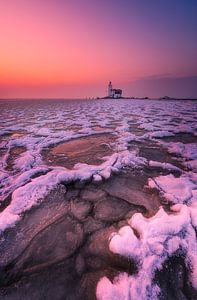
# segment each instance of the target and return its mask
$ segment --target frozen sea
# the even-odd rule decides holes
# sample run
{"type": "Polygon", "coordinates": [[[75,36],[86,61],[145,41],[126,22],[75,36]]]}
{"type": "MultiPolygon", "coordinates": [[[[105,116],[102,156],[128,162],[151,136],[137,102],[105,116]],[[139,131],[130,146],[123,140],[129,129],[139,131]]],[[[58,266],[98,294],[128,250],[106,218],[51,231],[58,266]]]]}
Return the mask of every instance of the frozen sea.
{"type": "Polygon", "coordinates": [[[96,299],[100,300],[153,299],[197,299],[197,242],[196,238],[197,222],[197,101],[113,99],[95,100],[44,100],[0,100],[0,299],[31,299],[96,299]]]}

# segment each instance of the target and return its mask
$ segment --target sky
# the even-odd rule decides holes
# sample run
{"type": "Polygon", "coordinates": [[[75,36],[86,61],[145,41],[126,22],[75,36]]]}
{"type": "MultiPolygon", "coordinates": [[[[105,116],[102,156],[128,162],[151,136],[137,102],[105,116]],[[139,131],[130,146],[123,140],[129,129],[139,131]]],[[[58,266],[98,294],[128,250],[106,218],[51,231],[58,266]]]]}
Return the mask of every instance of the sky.
{"type": "Polygon", "coordinates": [[[69,98],[105,96],[108,82],[112,81],[114,87],[123,89],[123,96],[142,96],[156,97],[168,95],[174,97],[197,97],[197,0],[44,0],[0,0],[0,98],[69,98]]]}

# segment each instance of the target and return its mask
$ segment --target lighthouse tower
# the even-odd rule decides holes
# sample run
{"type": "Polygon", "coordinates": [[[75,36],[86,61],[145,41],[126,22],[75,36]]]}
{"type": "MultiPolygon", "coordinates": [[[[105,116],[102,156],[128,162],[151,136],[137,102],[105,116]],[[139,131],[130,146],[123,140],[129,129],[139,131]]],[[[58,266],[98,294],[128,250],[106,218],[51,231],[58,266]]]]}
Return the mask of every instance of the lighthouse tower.
{"type": "Polygon", "coordinates": [[[112,97],[113,95],[113,90],[111,81],[110,80],[108,87],[108,97],[112,97]]]}

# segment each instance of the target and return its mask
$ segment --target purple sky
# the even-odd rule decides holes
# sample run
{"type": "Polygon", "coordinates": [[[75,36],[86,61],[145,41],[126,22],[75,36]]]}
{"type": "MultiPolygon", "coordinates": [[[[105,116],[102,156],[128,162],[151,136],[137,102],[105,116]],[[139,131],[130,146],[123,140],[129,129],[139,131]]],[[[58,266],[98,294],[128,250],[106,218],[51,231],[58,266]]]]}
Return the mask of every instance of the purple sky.
{"type": "Polygon", "coordinates": [[[70,1],[62,0],[8,0],[0,2],[0,34],[1,38],[0,57],[0,98],[13,97],[80,97],[101,96],[105,95],[107,83],[110,79],[116,88],[122,88],[125,96],[144,96],[157,97],[167,95],[175,97],[197,97],[197,0],[106,0],[74,0],[70,1]]]}

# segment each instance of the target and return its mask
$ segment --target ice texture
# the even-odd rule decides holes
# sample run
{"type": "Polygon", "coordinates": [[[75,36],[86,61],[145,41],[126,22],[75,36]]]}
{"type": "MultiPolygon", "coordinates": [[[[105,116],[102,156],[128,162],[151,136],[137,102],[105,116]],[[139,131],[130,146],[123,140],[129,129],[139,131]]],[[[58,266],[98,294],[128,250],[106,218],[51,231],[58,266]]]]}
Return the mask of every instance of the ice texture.
{"type": "Polygon", "coordinates": [[[153,217],[148,219],[139,213],[135,214],[128,222],[128,226],[122,227],[119,232],[112,235],[109,245],[110,250],[115,253],[134,259],[138,265],[138,274],[131,276],[125,273],[118,276],[112,282],[106,277],[101,279],[97,286],[97,297],[99,300],[116,299],[158,299],[160,291],[159,287],[153,281],[156,270],[161,269],[164,262],[167,258],[171,256],[179,250],[185,255],[186,264],[191,267],[191,271],[190,278],[192,283],[195,288],[197,287],[197,248],[195,228],[192,218],[191,209],[185,205],[177,204],[171,207],[172,213],[168,215],[162,207],[153,217]]]}
{"type": "Polygon", "coordinates": [[[180,177],[175,177],[175,176],[171,174],[164,176],[160,176],[149,180],[149,185],[151,188],[155,188],[159,189],[164,196],[169,202],[176,203],[185,203],[187,204],[192,202],[197,201],[197,194],[196,196],[197,185],[195,182],[197,177],[195,173],[187,175],[183,175],[180,177]]]}
{"type": "MultiPolygon", "coordinates": [[[[135,167],[135,165],[144,165],[144,159],[137,157],[136,158],[136,154],[128,151],[123,151],[120,153],[115,153],[111,156],[102,164],[98,166],[93,166],[85,164],[77,164],[73,170],[68,170],[64,168],[59,167],[53,168],[53,170],[44,175],[38,177],[33,179],[25,185],[21,186],[19,180],[19,187],[15,189],[12,195],[12,200],[10,204],[0,215],[0,231],[2,231],[6,228],[10,226],[14,226],[15,222],[19,220],[21,215],[32,207],[40,203],[49,192],[55,188],[58,184],[62,183],[67,183],[78,180],[85,180],[89,179],[93,176],[96,176],[96,181],[98,181],[98,176],[105,179],[109,178],[112,172],[116,172],[120,169],[125,166],[130,166],[135,167]]],[[[23,173],[24,178],[20,178],[22,183],[25,183],[26,177],[23,173]]],[[[29,172],[24,173],[27,175],[29,172]]],[[[43,171],[45,169],[40,169],[43,171]]]]}
{"type": "MultiPolygon", "coordinates": [[[[116,172],[123,167],[128,166],[136,167],[147,163],[153,167],[160,167],[167,170],[176,171],[183,171],[174,165],[167,163],[161,163],[154,161],[154,156],[149,163],[145,158],[139,157],[137,145],[134,149],[130,148],[133,143],[156,140],[155,142],[161,144],[161,147],[167,147],[168,151],[182,156],[184,160],[182,164],[191,170],[196,168],[196,144],[171,143],[161,142],[158,138],[173,136],[180,132],[185,132],[194,136],[196,133],[196,107],[193,102],[189,102],[186,109],[183,103],[178,101],[170,102],[149,100],[147,101],[127,100],[115,100],[85,101],[77,102],[69,101],[42,103],[24,104],[24,101],[18,104],[13,102],[12,105],[3,103],[1,109],[1,121],[0,132],[1,136],[0,145],[3,150],[1,155],[0,174],[0,201],[4,201],[11,193],[16,192],[21,186],[25,193],[30,193],[30,199],[38,198],[32,204],[44,197],[43,189],[35,187],[42,185],[45,181],[49,182],[55,172],[55,180],[46,186],[54,186],[60,182],[56,179],[61,177],[62,173],[69,174],[64,176],[65,181],[67,177],[72,176],[73,180],[93,177],[93,180],[98,181],[109,178],[112,172],[116,172]],[[112,146],[112,156],[103,158],[104,162],[99,166],[95,166],[85,165],[80,162],[75,166],[71,176],[68,170],[56,167],[47,166],[42,156],[42,150],[60,143],[72,140],[102,133],[110,133],[116,136],[116,139],[112,146]],[[11,152],[14,147],[23,147],[25,151],[14,158],[12,158],[11,152]],[[140,135],[132,130],[132,124],[136,124],[139,133],[141,129],[140,135]],[[30,183],[37,190],[36,194],[30,186],[30,183]],[[34,176],[39,176],[39,180],[31,180],[34,176]],[[13,160],[10,170],[10,159],[13,160]],[[40,176],[43,172],[48,174],[40,176]],[[99,126],[99,131],[95,130],[99,126]],[[31,193],[35,196],[31,198],[31,193]]],[[[25,203],[23,207],[29,207],[25,203]]],[[[45,191],[49,191],[48,187],[45,191]]]]}
{"type": "MultiPolygon", "coordinates": [[[[138,213],[128,218],[128,225],[121,228],[110,236],[109,247],[110,251],[134,260],[138,266],[138,272],[132,276],[126,273],[121,273],[112,281],[105,277],[100,280],[97,287],[97,298],[103,300],[118,299],[157,299],[161,292],[159,287],[154,281],[155,272],[161,268],[166,260],[178,252],[184,256],[186,265],[190,271],[190,277],[193,287],[197,288],[197,247],[195,230],[197,226],[197,179],[196,175],[197,165],[197,132],[196,128],[197,112],[196,102],[188,101],[186,107],[185,102],[179,101],[134,100],[130,99],[116,100],[77,101],[62,101],[20,102],[0,103],[1,122],[0,127],[0,204],[6,203],[0,214],[0,231],[2,232],[8,228],[16,225],[23,217],[26,212],[44,201],[47,195],[61,183],[67,186],[70,182],[83,181],[90,181],[99,182],[109,179],[112,174],[124,169],[142,168],[142,175],[145,169],[157,171],[157,175],[153,175],[147,183],[147,187],[158,191],[161,196],[171,205],[168,213],[161,207],[157,213],[149,219],[138,213]],[[105,157],[101,157],[102,163],[98,165],[89,165],[80,160],[70,171],[61,165],[50,165],[44,160],[43,152],[61,143],[98,134],[111,134],[116,138],[111,145],[112,155],[105,157]],[[153,156],[147,159],[139,154],[144,145],[153,149],[155,145],[162,150],[167,152],[173,160],[167,161],[159,161],[153,156]]],[[[80,216],[78,209],[79,203],[74,203],[72,209],[77,218],[83,219],[89,210],[89,206],[80,216]]],[[[103,216],[102,211],[108,205],[102,201],[102,207],[96,209],[97,217],[107,219],[107,215],[103,216]]]]}

